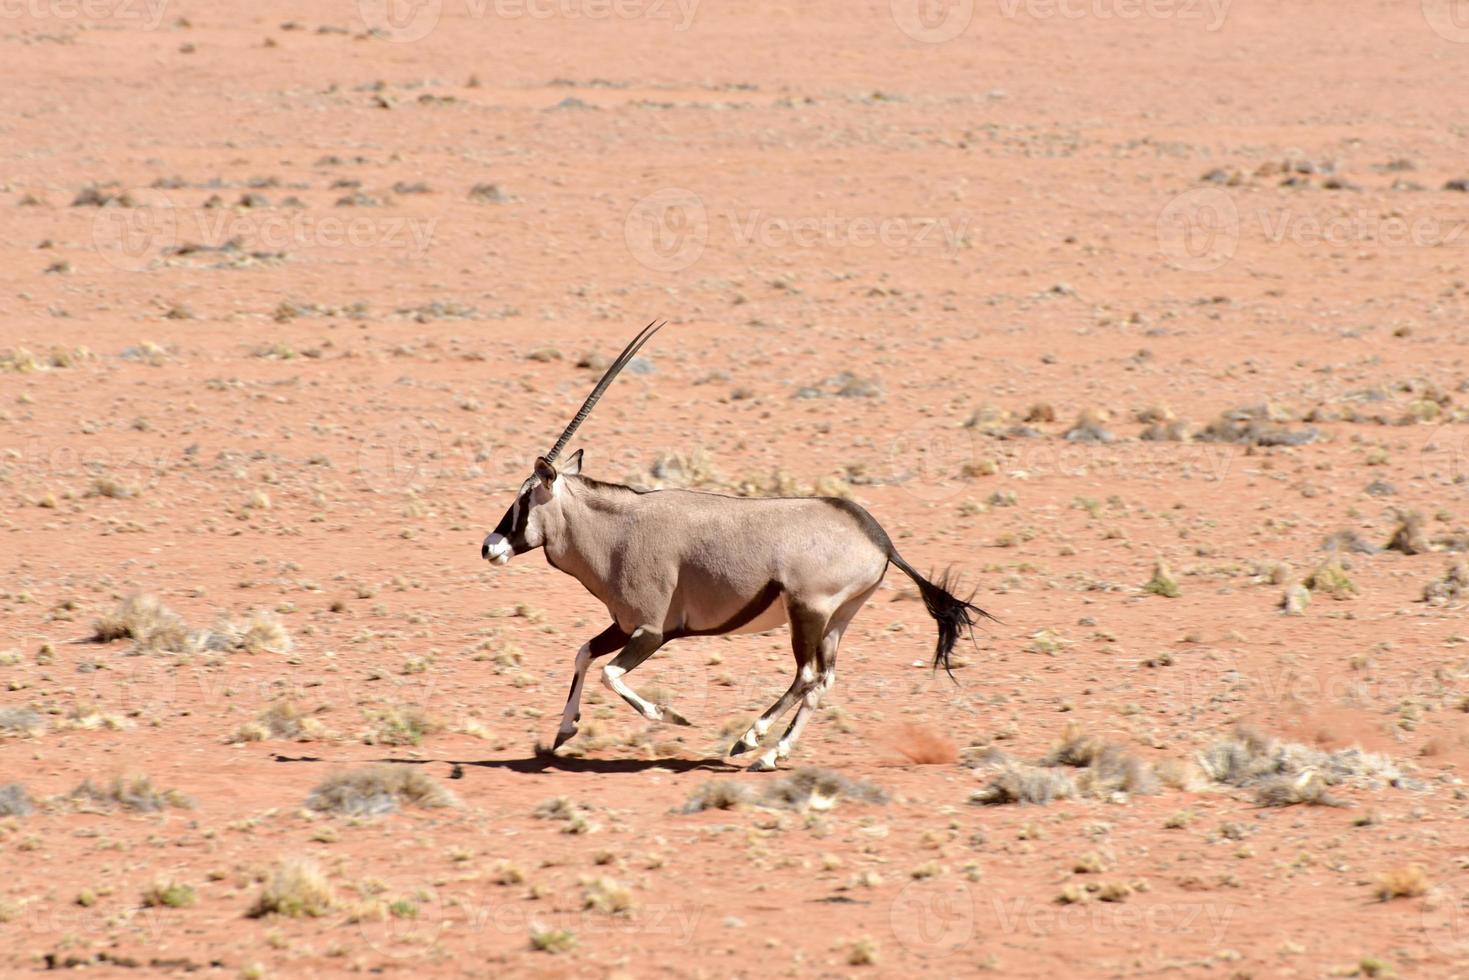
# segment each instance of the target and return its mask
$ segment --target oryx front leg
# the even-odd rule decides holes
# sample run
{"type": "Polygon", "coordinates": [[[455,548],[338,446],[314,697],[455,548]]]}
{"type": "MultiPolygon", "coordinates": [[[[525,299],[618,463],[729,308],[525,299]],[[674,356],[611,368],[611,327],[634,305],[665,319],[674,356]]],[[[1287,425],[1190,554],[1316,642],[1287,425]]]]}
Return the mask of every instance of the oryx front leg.
{"type": "Polygon", "coordinates": [[[612,653],[626,645],[629,638],[617,625],[613,625],[583,645],[577,652],[574,668],[574,673],[568,698],[552,750],[559,747],[576,734],[580,713],[579,706],[587,670],[594,659],[612,653]]]}
{"type": "Polygon", "coordinates": [[[664,640],[661,633],[638,627],[633,633],[627,647],[602,669],[602,682],[610,690],[617,694],[649,721],[662,721],[680,725],[690,725],[688,721],[670,707],[657,705],[643,698],[622,680],[623,676],[630,672],[655,653],[663,644],[664,640]]]}

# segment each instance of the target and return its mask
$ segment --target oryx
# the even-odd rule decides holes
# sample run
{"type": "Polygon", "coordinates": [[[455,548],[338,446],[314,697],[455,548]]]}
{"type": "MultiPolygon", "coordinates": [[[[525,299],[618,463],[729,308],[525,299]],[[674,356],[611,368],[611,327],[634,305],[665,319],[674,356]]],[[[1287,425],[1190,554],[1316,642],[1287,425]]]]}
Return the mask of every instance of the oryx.
{"type": "Polygon", "coordinates": [[[594,659],[617,653],[601,670],[602,682],[650,720],[690,724],[673,709],[645,701],[624,678],[668,641],[682,637],[757,632],[789,623],[797,673],[789,688],[732,746],[730,755],[757,748],[771,726],[795,703],[800,705],[785,735],[751,767],[770,771],[789,751],[834,680],[838,648],[848,624],[894,564],[916,583],[927,609],[939,626],[933,666],[948,669],[956,640],[987,612],[952,594],[948,575],[930,583],[902,558],[879,523],[855,502],[836,498],[743,498],[677,489],[646,491],[583,477],[581,449],[557,467],[559,454],[615,377],[663,324],[648,324],[610,366],[550,451],[538,458],[509,509],[482,544],[482,557],[497,565],[540,547],[552,566],[572,576],[608,608],[613,623],[578,649],[570,690],[554,745],[559,746],[576,733],[584,677],[594,659]]]}

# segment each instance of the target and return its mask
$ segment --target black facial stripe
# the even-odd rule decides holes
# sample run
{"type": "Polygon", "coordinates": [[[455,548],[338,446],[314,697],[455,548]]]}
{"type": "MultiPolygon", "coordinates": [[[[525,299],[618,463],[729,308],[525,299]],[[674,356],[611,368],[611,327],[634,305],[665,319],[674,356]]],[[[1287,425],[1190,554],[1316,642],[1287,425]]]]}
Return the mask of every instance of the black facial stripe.
{"type": "Polygon", "coordinates": [[[526,547],[525,537],[531,508],[530,488],[523,486],[510,509],[505,513],[494,532],[505,538],[515,553],[521,553],[526,547]]]}

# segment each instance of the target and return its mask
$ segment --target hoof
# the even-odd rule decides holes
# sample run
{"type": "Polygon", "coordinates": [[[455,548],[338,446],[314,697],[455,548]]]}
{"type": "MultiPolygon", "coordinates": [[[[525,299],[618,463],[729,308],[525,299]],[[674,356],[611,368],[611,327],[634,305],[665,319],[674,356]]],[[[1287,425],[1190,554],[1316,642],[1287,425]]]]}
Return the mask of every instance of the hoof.
{"type": "Polygon", "coordinates": [[[763,756],[751,764],[748,768],[749,771],[756,772],[770,772],[775,771],[777,767],[775,760],[767,756],[763,756]]]}
{"type": "Polygon", "coordinates": [[[577,731],[567,732],[558,731],[553,743],[552,750],[553,752],[576,735],[577,731]]]}
{"type": "Polygon", "coordinates": [[[754,747],[747,745],[742,739],[735,742],[725,755],[729,756],[733,756],[741,754],[748,751],[754,747]]]}
{"type": "Polygon", "coordinates": [[[669,706],[664,706],[660,708],[661,716],[660,720],[666,723],[682,726],[690,726],[693,724],[669,706]]]}

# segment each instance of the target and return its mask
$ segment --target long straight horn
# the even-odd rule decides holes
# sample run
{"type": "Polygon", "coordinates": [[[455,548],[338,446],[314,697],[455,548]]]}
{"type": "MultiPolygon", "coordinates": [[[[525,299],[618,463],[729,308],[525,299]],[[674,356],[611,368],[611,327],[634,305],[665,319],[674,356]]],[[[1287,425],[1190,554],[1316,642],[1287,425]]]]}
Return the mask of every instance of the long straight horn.
{"type": "Polygon", "coordinates": [[[649,323],[627,346],[607,370],[589,395],[580,409],[552,448],[544,457],[547,462],[554,462],[557,457],[614,379],[647,341],[660,329],[666,325],[666,321],[660,322],[655,321],[649,323]]]}

